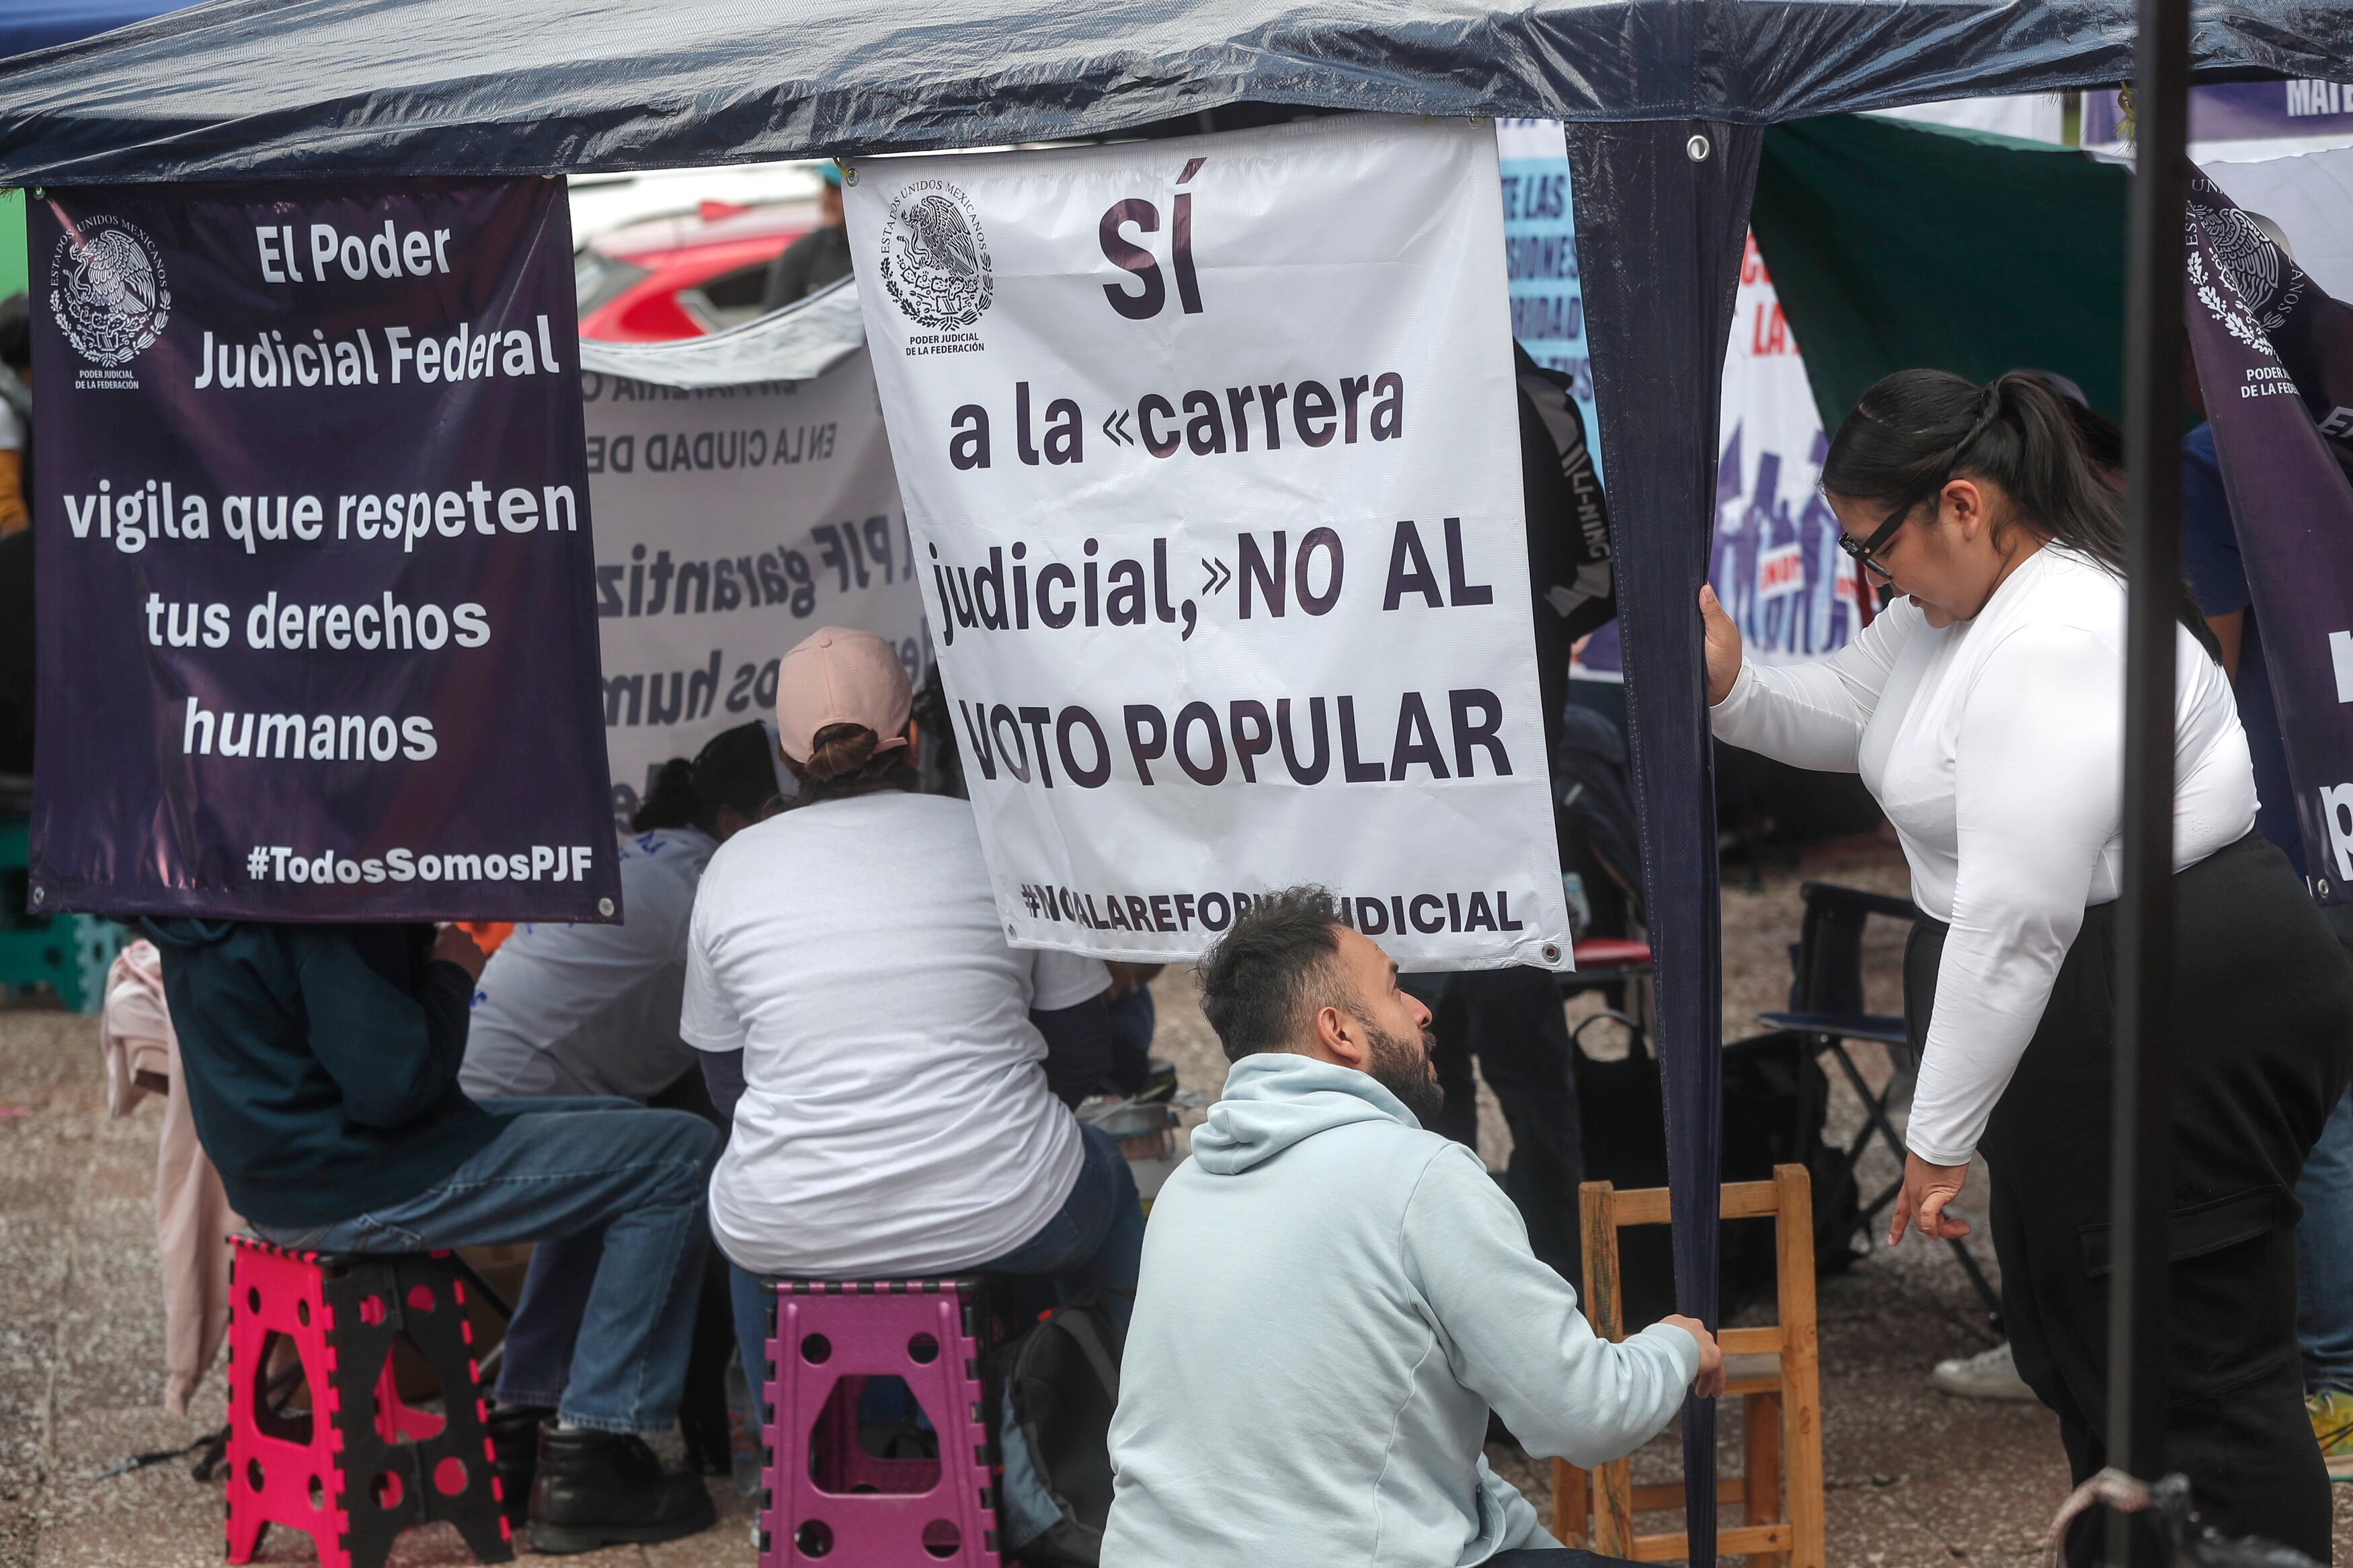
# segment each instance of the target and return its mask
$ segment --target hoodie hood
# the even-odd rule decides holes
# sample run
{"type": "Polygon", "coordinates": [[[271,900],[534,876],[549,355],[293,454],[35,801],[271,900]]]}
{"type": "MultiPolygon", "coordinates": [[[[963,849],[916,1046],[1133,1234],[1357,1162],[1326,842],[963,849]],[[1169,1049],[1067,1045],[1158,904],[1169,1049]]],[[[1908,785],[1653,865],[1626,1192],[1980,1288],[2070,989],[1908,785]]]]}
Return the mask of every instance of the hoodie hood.
{"type": "Polygon", "coordinates": [[[235,921],[181,917],[142,916],[137,923],[160,945],[182,948],[192,948],[214,945],[225,941],[236,929],[235,921]]]}
{"type": "Polygon", "coordinates": [[[1297,1053],[1270,1052],[1248,1056],[1231,1067],[1220,1100],[1210,1108],[1206,1122],[1190,1135],[1193,1163],[1209,1174],[1230,1175],[1250,1169],[1317,1133],[1357,1122],[1389,1121],[1419,1131],[1420,1123],[1400,1100],[1367,1074],[1297,1053]]]}

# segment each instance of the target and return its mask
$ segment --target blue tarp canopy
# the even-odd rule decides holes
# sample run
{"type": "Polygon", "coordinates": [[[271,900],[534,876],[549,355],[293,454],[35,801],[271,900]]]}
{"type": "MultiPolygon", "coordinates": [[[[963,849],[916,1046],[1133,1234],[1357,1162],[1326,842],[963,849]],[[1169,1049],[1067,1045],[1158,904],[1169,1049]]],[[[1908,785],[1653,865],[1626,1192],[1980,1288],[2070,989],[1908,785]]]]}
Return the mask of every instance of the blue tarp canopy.
{"type": "MultiPolygon", "coordinates": [[[[1937,4],[1908,0],[807,0],[788,8],[733,0],[219,0],[115,33],[0,66],[0,183],[620,170],[841,153],[962,147],[1113,133],[1243,102],[1329,110],[1760,124],[1946,97],[2111,83],[2129,76],[2132,0],[1937,4]]],[[[2353,7],[2299,0],[2199,0],[2191,40],[2195,66],[2317,78],[2353,73],[2353,7]]]]}
{"type": "MultiPolygon", "coordinates": [[[[1333,111],[1565,118],[1611,521],[1668,1125],[1678,1310],[1715,1324],[1721,1032],[1715,824],[1696,597],[1714,526],[1719,383],[1765,124],[1938,99],[2112,84],[2131,75],[2133,0],[2012,0],[1978,5],[1905,0],[805,0],[791,8],[725,0],[217,0],[214,4],[0,65],[0,184],[581,173],[1216,129],[1246,117],[1333,111]]],[[[2353,4],[2293,0],[2194,0],[2189,58],[2196,72],[2353,79],[2353,4]]],[[[1683,1427],[1692,1561],[1715,1560],[1714,1406],[1694,1402],[1683,1427]]]]}
{"type": "Polygon", "coordinates": [[[0,58],[76,40],[149,18],[188,4],[186,0],[0,0],[0,58]]]}

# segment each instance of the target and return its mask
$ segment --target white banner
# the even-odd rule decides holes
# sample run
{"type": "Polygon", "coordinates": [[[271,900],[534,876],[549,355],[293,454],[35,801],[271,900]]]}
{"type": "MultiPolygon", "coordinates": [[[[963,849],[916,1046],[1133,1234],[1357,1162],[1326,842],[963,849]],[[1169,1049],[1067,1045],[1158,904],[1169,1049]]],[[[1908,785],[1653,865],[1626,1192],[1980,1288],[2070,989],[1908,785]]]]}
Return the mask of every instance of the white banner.
{"type": "Polygon", "coordinates": [[[1146,962],[1195,957],[1252,893],[1316,880],[1345,896],[1351,919],[1409,969],[1567,963],[1567,925],[1555,852],[1534,665],[1496,152],[1492,125],[1367,118],[1095,149],[874,161],[858,166],[847,205],[868,336],[976,809],[1010,940],[1146,962]]]}
{"type": "Polygon", "coordinates": [[[922,603],[868,355],[860,351],[815,380],[686,390],[590,371],[582,377],[596,531],[606,724],[617,816],[626,818],[665,759],[692,755],[716,733],[754,719],[772,721],[780,658],[801,638],[825,625],[869,630],[893,643],[917,682],[928,666],[922,603]]]}
{"type": "Polygon", "coordinates": [[[1725,370],[1721,407],[1717,521],[1708,578],[1742,633],[1744,654],[1767,665],[1814,660],[1852,640],[1862,626],[1856,566],[1838,549],[1839,524],[1819,489],[1820,470],[1828,445],[1799,353],[1753,236],[1747,240],[1725,370]]]}

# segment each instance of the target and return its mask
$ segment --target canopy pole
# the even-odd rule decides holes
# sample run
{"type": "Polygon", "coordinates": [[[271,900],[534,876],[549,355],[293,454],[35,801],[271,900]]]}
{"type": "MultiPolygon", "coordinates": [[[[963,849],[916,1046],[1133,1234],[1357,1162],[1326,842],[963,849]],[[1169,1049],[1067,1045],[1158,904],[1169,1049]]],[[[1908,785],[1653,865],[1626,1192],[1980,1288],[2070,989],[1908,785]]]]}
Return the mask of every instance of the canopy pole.
{"type": "MultiPolygon", "coordinates": [[[[2168,1229],[2173,1156],[2170,1114],[2173,1009],[2176,627],[2181,585],[2179,537],[2189,18],[2189,0],[2138,0],[2134,87],[2137,157],[2130,200],[2126,355],[2127,613],[2120,950],[2112,1112],[2113,1148],[2107,1432],[2108,1465],[2148,1481],[2163,1469],[2168,1229]]],[[[2106,1562],[2151,1568],[2158,1560],[2153,1531],[2113,1510],[2107,1519],[2106,1562]]]]}
{"type": "MultiPolygon", "coordinates": [[[[1722,1029],[1718,862],[1698,592],[1705,579],[1715,518],[1721,383],[1762,138],[1759,130],[1697,121],[1570,124],[1567,129],[1574,221],[1590,342],[1623,650],[1630,749],[1656,996],[1656,1044],[1666,1119],[1676,1311],[1718,1326],[1722,1029]]],[[[1682,1424],[1688,1562],[1707,1568],[1716,1562],[1715,1405],[1688,1397],[1682,1424]]]]}

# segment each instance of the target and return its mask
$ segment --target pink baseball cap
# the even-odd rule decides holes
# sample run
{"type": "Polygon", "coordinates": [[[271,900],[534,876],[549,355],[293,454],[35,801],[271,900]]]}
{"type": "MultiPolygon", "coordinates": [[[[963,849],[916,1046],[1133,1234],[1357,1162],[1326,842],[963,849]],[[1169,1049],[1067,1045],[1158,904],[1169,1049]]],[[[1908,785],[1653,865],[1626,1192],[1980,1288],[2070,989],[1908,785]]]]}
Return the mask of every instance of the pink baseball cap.
{"type": "Polygon", "coordinates": [[[895,650],[881,637],[864,631],[826,626],[811,634],[784,656],[779,672],[776,716],[782,749],[795,762],[806,762],[814,750],[816,734],[831,725],[863,725],[881,738],[877,753],[904,746],[912,699],[911,683],[895,650]]]}

